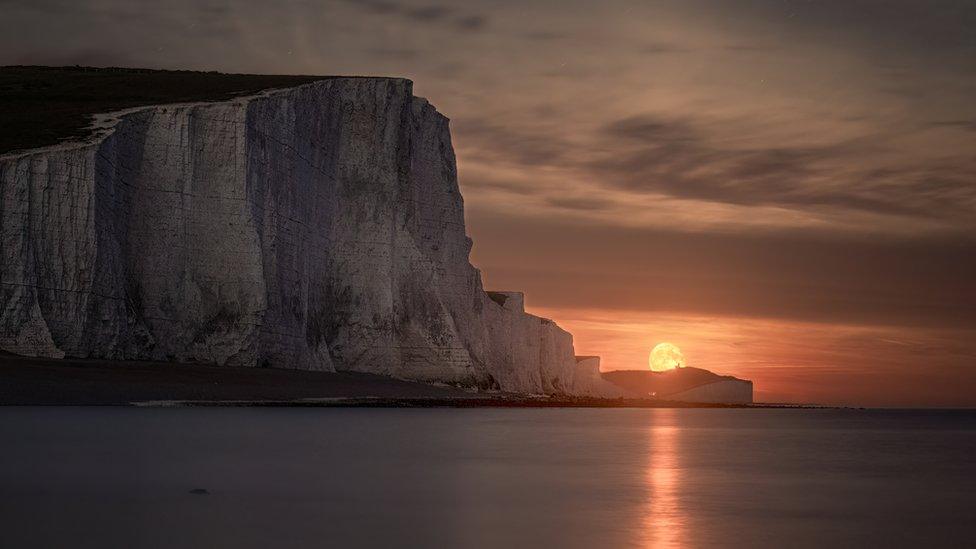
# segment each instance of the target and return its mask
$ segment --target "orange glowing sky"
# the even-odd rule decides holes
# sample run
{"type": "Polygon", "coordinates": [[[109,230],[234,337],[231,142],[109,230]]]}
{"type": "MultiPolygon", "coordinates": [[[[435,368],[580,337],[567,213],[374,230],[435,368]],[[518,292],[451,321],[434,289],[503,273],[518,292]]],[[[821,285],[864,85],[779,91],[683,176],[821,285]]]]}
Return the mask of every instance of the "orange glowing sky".
{"type": "Polygon", "coordinates": [[[0,62],[135,66],[270,73],[393,75],[413,78],[416,90],[451,118],[475,265],[482,269],[488,288],[526,291],[529,310],[552,318],[574,333],[578,354],[602,355],[604,369],[646,368],[648,352],[656,342],[669,341],[682,348],[690,365],[754,379],[759,400],[890,406],[976,406],[976,92],[976,1],[771,0],[437,1],[423,0],[144,1],[134,0],[16,0],[2,4],[0,62]]]}

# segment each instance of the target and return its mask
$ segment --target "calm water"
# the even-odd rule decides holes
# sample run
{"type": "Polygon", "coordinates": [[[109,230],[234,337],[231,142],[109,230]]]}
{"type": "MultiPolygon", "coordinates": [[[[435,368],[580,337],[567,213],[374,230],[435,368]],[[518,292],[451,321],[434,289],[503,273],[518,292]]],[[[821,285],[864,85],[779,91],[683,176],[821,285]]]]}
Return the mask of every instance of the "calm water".
{"type": "Polygon", "coordinates": [[[916,412],[832,410],[414,409],[258,409],[0,408],[0,547],[300,547],[560,547],[847,546],[960,546],[973,542],[976,523],[976,414],[969,412],[916,412]],[[207,496],[189,493],[196,487],[208,490],[207,496]]]}

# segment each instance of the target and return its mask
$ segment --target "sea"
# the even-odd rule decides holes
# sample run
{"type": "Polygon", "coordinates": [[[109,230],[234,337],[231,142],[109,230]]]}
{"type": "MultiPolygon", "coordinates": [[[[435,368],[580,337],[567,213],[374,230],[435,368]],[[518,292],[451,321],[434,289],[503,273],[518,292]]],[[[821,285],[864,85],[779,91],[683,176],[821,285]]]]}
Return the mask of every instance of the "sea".
{"type": "Polygon", "coordinates": [[[11,407],[0,410],[0,547],[190,547],[194,548],[237,547],[605,548],[628,547],[976,547],[976,411],[821,409],[500,409],[239,408],[11,407]]]}

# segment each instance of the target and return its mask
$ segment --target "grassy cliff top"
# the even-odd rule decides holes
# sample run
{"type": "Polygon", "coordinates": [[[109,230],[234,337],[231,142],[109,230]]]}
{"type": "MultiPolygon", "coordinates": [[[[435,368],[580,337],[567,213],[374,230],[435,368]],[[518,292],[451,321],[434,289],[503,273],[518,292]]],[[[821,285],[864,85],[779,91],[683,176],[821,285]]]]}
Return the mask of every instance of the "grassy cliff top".
{"type": "Polygon", "coordinates": [[[273,88],[291,87],[331,77],[323,76],[298,76],[227,74],[213,72],[169,71],[144,69],[24,66],[0,67],[0,154],[21,150],[53,145],[65,140],[86,137],[92,115],[146,105],[203,101],[220,101],[273,88]]]}

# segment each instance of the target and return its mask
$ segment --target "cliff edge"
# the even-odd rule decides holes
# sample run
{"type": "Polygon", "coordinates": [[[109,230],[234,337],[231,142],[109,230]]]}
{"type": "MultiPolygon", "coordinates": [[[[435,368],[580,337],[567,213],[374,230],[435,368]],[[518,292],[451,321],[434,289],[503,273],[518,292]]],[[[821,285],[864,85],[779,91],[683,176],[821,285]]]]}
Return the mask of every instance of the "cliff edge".
{"type": "Polygon", "coordinates": [[[423,99],[413,96],[411,81],[394,78],[332,78],[228,100],[137,107],[98,118],[98,133],[84,140],[0,156],[0,349],[27,356],[152,360],[370,373],[411,380],[517,392],[602,395],[609,385],[595,385],[590,374],[580,386],[571,335],[549,320],[525,313],[519,300],[492,299],[483,289],[480,274],[471,264],[448,120],[423,99]]]}

